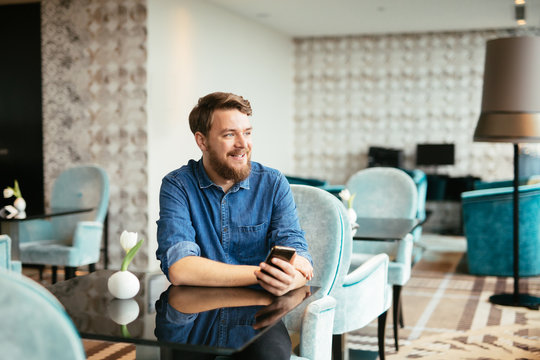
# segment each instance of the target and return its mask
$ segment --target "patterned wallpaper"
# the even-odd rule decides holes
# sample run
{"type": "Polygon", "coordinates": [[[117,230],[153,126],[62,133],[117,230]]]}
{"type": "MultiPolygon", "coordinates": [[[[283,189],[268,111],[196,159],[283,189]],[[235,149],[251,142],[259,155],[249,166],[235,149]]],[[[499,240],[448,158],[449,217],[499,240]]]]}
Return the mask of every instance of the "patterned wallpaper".
{"type": "MultiPolygon", "coordinates": [[[[295,175],[326,179],[334,184],[344,184],[350,176],[368,165],[367,153],[370,145],[404,150],[404,168],[415,168],[416,143],[455,143],[455,165],[432,167],[418,167],[427,173],[444,174],[458,177],[472,175],[486,180],[509,179],[513,178],[513,149],[511,144],[499,143],[474,143],[472,139],[481,106],[485,44],[488,39],[517,35],[540,35],[540,29],[518,29],[520,30],[434,33],[295,39],[295,175]]],[[[433,212],[424,227],[427,231],[461,232],[461,204],[454,201],[428,202],[427,208],[433,212]]],[[[538,145],[526,145],[522,151],[538,154],[538,145]]]]}
{"type": "MultiPolygon", "coordinates": [[[[124,254],[117,242],[122,229],[139,232],[147,240],[147,145],[146,122],[146,31],[146,0],[42,0],[42,47],[45,192],[50,194],[54,180],[62,170],[74,165],[92,163],[102,166],[110,177],[109,236],[109,249],[110,263],[118,268],[124,254]]],[[[148,262],[148,255],[144,246],[131,264],[134,269],[144,269],[148,262]]]]}
{"type": "MultiPolygon", "coordinates": [[[[335,184],[343,184],[355,172],[367,166],[368,146],[376,146],[403,149],[405,157],[405,168],[415,168],[416,143],[455,143],[455,165],[436,168],[422,168],[427,172],[463,176],[472,175],[488,179],[504,179],[512,177],[513,152],[511,144],[473,143],[472,138],[480,110],[485,50],[485,42],[489,39],[512,35],[513,30],[495,31],[461,32],[295,39],[295,48],[295,171],[297,175],[324,178],[335,184]]],[[[540,34],[540,29],[520,30],[519,34],[540,34]]]]}

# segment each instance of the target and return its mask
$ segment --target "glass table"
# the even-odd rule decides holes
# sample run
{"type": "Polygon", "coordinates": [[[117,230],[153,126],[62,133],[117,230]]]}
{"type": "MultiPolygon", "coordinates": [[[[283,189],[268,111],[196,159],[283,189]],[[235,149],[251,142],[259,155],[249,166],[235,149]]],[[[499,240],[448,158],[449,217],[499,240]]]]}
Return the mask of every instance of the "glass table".
{"type": "Polygon", "coordinates": [[[260,338],[264,337],[267,332],[278,324],[283,325],[281,318],[301,303],[305,304],[308,297],[318,289],[307,286],[297,289],[281,297],[276,297],[256,287],[239,288],[219,288],[172,286],[162,273],[133,273],[138,277],[141,287],[138,294],[134,298],[126,300],[115,299],[107,290],[107,279],[115,272],[111,270],[99,270],[88,275],[57,283],[47,287],[63,305],[83,338],[117,342],[127,342],[136,344],[137,358],[158,359],[166,359],[197,354],[229,355],[242,350],[260,338]]]}
{"type": "Polygon", "coordinates": [[[359,217],[357,220],[358,227],[352,239],[359,241],[364,240],[393,241],[403,239],[406,235],[415,229],[420,223],[418,219],[404,218],[375,218],[359,217]]]}
{"type": "Polygon", "coordinates": [[[94,210],[94,208],[56,208],[44,213],[34,214],[30,214],[26,217],[22,219],[10,218],[12,219],[0,218],[0,233],[9,235],[12,241],[12,252],[11,256],[12,260],[20,260],[19,247],[19,242],[20,224],[25,221],[31,220],[42,219],[59,216],[75,215],[89,212],[94,210]]]}

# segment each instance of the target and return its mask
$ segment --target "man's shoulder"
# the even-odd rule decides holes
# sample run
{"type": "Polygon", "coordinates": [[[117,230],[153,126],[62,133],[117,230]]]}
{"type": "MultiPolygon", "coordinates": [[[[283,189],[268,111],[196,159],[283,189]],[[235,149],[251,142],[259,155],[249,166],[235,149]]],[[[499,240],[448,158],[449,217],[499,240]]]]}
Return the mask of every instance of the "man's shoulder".
{"type": "Polygon", "coordinates": [[[189,179],[193,179],[195,178],[195,174],[198,162],[194,160],[189,160],[189,162],[181,167],[170,172],[166,175],[165,175],[164,179],[174,180],[179,181],[183,179],[185,180],[189,179]]]}
{"type": "Polygon", "coordinates": [[[281,172],[279,170],[266,166],[263,165],[257,162],[252,161],[251,166],[251,171],[254,175],[262,177],[264,177],[279,178],[283,176],[281,172]]]}

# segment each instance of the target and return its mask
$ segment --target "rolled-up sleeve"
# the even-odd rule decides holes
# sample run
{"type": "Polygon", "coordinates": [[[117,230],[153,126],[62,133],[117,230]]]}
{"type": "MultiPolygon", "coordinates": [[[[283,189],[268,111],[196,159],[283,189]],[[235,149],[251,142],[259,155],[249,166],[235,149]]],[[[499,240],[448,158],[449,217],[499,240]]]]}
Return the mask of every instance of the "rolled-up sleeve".
{"type": "Polygon", "coordinates": [[[276,186],[273,208],[270,233],[271,240],[274,245],[280,245],[292,247],[296,249],[298,255],[305,257],[312,263],[311,255],[309,254],[308,247],[305,237],[305,232],[301,229],[296,211],[296,207],[290,186],[285,177],[281,175],[276,186]]]}
{"type": "Polygon", "coordinates": [[[186,189],[179,179],[170,174],[163,179],[160,191],[160,196],[159,200],[160,206],[159,220],[157,222],[157,232],[158,248],[156,252],[156,256],[161,263],[161,269],[168,278],[169,275],[169,267],[177,261],[186,256],[200,256],[200,250],[199,246],[195,241],[195,231],[191,219],[189,208],[189,203],[186,189]]]}

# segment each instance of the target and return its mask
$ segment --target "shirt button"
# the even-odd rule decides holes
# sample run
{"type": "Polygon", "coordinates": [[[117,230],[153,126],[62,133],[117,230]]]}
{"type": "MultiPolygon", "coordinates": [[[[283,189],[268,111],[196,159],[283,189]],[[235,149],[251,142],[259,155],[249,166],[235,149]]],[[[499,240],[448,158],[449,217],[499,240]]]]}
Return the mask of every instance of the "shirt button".
{"type": "Polygon", "coordinates": [[[223,227],[223,232],[227,232],[227,227],[225,227],[224,229],[223,227]]]}

